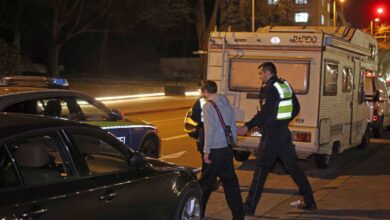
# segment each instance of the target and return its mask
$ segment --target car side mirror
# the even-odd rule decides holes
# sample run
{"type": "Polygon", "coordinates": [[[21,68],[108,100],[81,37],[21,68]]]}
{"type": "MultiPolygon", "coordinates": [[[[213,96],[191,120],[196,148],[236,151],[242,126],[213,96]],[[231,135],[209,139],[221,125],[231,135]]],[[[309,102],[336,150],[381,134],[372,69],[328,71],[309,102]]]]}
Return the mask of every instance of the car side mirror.
{"type": "Polygon", "coordinates": [[[121,120],[123,119],[123,115],[121,111],[117,109],[113,109],[110,111],[110,115],[116,120],[121,120]]]}
{"type": "Polygon", "coordinates": [[[143,154],[137,151],[136,150],[130,160],[130,164],[137,169],[140,170],[144,169],[147,165],[147,161],[143,154]]]}

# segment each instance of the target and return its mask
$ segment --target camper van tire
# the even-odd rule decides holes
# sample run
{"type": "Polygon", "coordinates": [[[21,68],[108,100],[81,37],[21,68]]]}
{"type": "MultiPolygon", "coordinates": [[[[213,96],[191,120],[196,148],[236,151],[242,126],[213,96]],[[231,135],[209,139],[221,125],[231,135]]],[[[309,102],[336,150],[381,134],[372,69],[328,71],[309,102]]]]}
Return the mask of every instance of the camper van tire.
{"type": "Polygon", "coordinates": [[[316,167],[320,169],[324,169],[328,168],[331,156],[332,155],[322,154],[315,154],[314,157],[316,167]]]}
{"type": "Polygon", "coordinates": [[[243,162],[247,161],[250,155],[250,152],[246,151],[238,150],[233,150],[234,159],[239,162],[243,162]]]}
{"type": "Polygon", "coordinates": [[[366,131],[365,132],[362,138],[362,142],[361,143],[358,147],[360,149],[366,149],[368,146],[369,145],[371,132],[370,131],[370,125],[367,125],[366,131]]]}

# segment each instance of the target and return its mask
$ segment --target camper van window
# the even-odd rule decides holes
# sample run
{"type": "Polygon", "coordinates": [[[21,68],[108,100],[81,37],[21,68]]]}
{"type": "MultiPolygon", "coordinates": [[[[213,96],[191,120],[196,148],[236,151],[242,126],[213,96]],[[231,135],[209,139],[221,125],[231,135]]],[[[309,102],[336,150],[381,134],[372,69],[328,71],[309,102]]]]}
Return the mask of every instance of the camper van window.
{"type": "Polygon", "coordinates": [[[360,71],[359,81],[358,98],[358,104],[363,104],[361,103],[365,102],[365,98],[366,96],[364,88],[366,71],[363,67],[360,71]]]}
{"type": "Polygon", "coordinates": [[[326,62],[325,65],[325,71],[324,78],[325,76],[324,83],[324,94],[322,95],[329,95],[327,96],[337,95],[337,88],[338,70],[338,65],[334,63],[328,62],[326,62]]]}
{"type": "Polygon", "coordinates": [[[376,46],[372,44],[369,45],[370,51],[370,57],[371,59],[375,59],[376,55],[376,46]]]}
{"type": "Polygon", "coordinates": [[[353,78],[352,69],[350,68],[343,68],[342,83],[342,91],[345,92],[351,92],[352,90],[353,82],[353,78]]]}
{"type": "MultiPolygon", "coordinates": [[[[269,60],[253,59],[230,59],[229,82],[229,89],[233,91],[258,92],[262,83],[259,75],[258,65],[269,60]]],[[[306,60],[272,60],[275,64],[277,68],[278,73],[278,77],[282,78],[288,81],[294,90],[295,94],[305,94],[308,92],[308,88],[310,61],[306,60]]]]}

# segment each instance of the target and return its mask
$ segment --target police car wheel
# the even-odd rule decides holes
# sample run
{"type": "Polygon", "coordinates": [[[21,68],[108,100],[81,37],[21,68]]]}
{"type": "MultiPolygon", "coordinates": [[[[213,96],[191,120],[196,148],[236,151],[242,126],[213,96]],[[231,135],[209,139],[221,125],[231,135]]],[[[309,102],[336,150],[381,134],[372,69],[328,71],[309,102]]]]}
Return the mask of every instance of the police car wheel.
{"type": "Polygon", "coordinates": [[[154,137],[148,136],[150,137],[146,137],[142,143],[141,148],[141,153],[148,157],[158,158],[159,156],[159,147],[158,140],[154,137]]]}

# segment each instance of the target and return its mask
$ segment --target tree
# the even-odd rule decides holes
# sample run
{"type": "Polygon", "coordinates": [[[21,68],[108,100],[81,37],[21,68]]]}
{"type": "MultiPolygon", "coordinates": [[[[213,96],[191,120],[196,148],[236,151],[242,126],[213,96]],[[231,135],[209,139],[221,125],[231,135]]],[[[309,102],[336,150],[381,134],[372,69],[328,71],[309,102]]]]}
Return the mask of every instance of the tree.
{"type": "Polygon", "coordinates": [[[2,22],[0,24],[0,30],[1,36],[6,39],[0,39],[0,74],[18,74],[22,67],[22,58],[20,54],[20,43],[21,35],[20,31],[21,27],[21,21],[23,13],[24,1],[22,0],[11,1],[7,0],[0,1],[0,18],[2,22]]]}
{"type": "MultiPolygon", "coordinates": [[[[138,29],[144,30],[149,28],[163,31],[175,28],[181,25],[183,26],[194,21],[193,16],[192,9],[187,0],[156,0],[152,1],[138,0],[134,0],[130,1],[126,0],[117,0],[112,2],[110,9],[105,15],[102,24],[102,31],[98,65],[98,72],[103,73],[108,73],[108,54],[107,50],[111,33],[129,33],[138,29]]],[[[140,35],[141,31],[136,33],[140,35]]]]}
{"type": "Polygon", "coordinates": [[[69,40],[81,34],[100,31],[99,24],[107,13],[113,0],[40,0],[39,5],[45,8],[50,15],[48,19],[42,19],[41,22],[46,28],[49,34],[48,59],[48,72],[57,77],[59,74],[59,56],[63,45],[69,40]]]}

